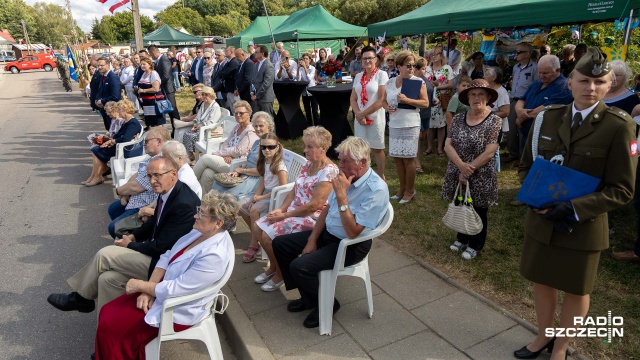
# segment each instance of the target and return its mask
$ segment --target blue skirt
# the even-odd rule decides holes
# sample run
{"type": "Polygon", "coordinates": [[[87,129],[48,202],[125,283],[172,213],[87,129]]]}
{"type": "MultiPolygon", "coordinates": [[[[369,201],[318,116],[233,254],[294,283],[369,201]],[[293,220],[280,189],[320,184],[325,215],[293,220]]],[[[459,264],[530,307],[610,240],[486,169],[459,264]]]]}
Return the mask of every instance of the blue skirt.
{"type": "Polygon", "coordinates": [[[108,148],[102,148],[99,146],[92,147],[91,150],[96,157],[102,162],[106,164],[108,164],[110,160],[111,157],[115,156],[116,150],[116,145],[113,146],[108,148]]]}

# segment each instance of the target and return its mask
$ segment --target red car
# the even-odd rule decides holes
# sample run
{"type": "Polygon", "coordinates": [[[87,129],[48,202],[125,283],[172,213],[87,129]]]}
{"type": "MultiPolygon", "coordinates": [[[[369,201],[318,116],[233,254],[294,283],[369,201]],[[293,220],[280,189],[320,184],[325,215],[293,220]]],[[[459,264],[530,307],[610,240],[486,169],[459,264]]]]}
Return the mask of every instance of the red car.
{"type": "Polygon", "coordinates": [[[24,70],[32,70],[43,69],[46,71],[52,71],[56,66],[55,62],[50,54],[36,54],[32,55],[28,55],[15,61],[10,62],[6,63],[5,67],[5,71],[11,71],[14,75],[24,70]]]}

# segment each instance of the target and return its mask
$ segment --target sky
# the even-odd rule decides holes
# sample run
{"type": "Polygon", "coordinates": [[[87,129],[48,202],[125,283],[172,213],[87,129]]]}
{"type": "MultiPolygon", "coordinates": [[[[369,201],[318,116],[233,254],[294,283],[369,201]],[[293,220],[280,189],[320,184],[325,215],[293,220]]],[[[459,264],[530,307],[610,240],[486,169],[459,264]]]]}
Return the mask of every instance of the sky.
{"type": "MultiPolygon", "coordinates": [[[[108,9],[112,5],[118,2],[118,0],[108,0],[104,5],[95,0],[70,0],[72,10],[72,14],[78,25],[84,32],[90,32],[92,23],[94,18],[100,19],[105,15],[111,15],[108,9]]],[[[163,10],[168,6],[176,2],[176,0],[139,0],[140,13],[151,18],[158,12],[163,10]]],[[[32,5],[37,2],[41,2],[52,3],[58,5],[65,6],[65,0],[26,0],[27,5],[32,5]]],[[[130,3],[119,8],[116,12],[124,11],[128,11],[130,3]]]]}

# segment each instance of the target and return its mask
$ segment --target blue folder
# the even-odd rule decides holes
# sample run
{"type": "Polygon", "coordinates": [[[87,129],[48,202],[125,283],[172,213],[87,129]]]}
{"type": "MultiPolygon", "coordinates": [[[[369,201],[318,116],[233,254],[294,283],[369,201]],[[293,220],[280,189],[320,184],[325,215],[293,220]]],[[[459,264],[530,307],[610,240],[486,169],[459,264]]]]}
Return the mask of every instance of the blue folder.
{"type": "Polygon", "coordinates": [[[541,158],[537,158],[534,162],[516,198],[518,200],[533,207],[538,208],[548,203],[556,201],[567,201],[595,192],[601,181],[599,178],[586,174],[568,167],[557,164],[541,158]]]}
{"type": "MultiPolygon", "coordinates": [[[[423,81],[420,80],[404,79],[403,80],[401,88],[401,93],[408,97],[408,98],[416,100],[419,99],[420,92],[423,81]]],[[[400,103],[402,104],[398,104],[398,108],[409,109],[416,109],[416,107],[405,103],[400,103]]]]}

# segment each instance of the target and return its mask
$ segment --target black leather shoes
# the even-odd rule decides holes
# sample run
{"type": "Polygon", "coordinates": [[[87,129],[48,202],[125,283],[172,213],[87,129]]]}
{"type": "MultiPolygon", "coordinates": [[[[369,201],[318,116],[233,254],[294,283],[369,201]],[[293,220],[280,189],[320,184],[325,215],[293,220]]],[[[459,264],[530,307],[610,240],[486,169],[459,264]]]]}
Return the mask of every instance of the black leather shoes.
{"type": "MultiPolygon", "coordinates": [[[[318,306],[311,311],[311,312],[305,319],[303,323],[303,325],[307,328],[315,328],[319,326],[319,311],[318,306]]],[[[340,303],[336,300],[338,299],[334,299],[333,312],[334,315],[340,308],[340,303]]]]}
{"type": "Polygon", "coordinates": [[[82,313],[89,313],[95,311],[95,305],[94,301],[90,300],[83,299],[77,292],[73,292],[69,294],[52,294],[48,296],[47,301],[53,306],[58,309],[62,311],[78,311],[82,313]]]}
{"type": "Polygon", "coordinates": [[[545,345],[537,351],[531,351],[525,346],[518,350],[514,351],[514,356],[519,359],[533,359],[537,358],[540,353],[545,350],[549,353],[551,353],[553,349],[555,340],[555,337],[545,345]]]}
{"type": "Polygon", "coordinates": [[[301,312],[307,309],[302,299],[295,299],[297,300],[290,301],[287,306],[287,310],[290,312],[301,312]]]}

